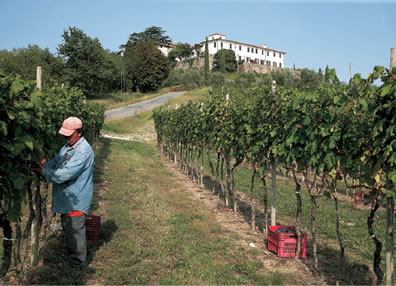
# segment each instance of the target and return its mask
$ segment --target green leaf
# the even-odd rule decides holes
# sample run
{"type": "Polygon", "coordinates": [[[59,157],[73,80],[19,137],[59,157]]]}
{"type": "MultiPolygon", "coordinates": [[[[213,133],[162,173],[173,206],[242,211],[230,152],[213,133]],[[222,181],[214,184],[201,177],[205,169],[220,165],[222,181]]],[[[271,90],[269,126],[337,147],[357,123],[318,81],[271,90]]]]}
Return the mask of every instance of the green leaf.
{"type": "Polygon", "coordinates": [[[368,109],[368,105],[366,100],[363,98],[359,98],[359,100],[358,100],[360,104],[361,104],[365,111],[366,110],[368,109]]]}
{"type": "Polygon", "coordinates": [[[24,144],[31,150],[33,150],[33,141],[29,140],[25,140],[27,141],[24,141],[24,144]]]}
{"type": "Polygon", "coordinates": [[[20,80],[15,80],[12,85],[11,88],[12,93],[17,94],[24,89],[23,82],[20,80]]]}
{"type": "Polygon", "coordinates": [[[20,190],[24,189],[25,183],[24,177],[20,176],[16,176],[16,178],[15,176],[12,182],[15,189],[20,190]]]}
{"type": "Polygon", "coordinates": [[[392,87],[392,84],[389,84],[384,86],[383,85],[380,96],[382,97],[388,94],[390,91],[392,87]]]}
{"type": "Polygon", "coordinates": [[[336,144],[335,139],[334,141],[332,137],[330,140],[329,147],[330,149],[334,149],[336,146],[336,144]]]}
{"type": "Polygon", "coordinates": [[[1,121],[0,122],[0,134],[5,135],[3,136],[7,136],[8,132],[7,128],[7,124],[5,122],[1,121]]]}
{"type": "Polygon", "coordinates": [[[36,108],[41,109],[42,107],[42,101],[40,96],[41,94],[40,92],[36,92],[32,94],[31,98],[33,103],[36,108]]]}

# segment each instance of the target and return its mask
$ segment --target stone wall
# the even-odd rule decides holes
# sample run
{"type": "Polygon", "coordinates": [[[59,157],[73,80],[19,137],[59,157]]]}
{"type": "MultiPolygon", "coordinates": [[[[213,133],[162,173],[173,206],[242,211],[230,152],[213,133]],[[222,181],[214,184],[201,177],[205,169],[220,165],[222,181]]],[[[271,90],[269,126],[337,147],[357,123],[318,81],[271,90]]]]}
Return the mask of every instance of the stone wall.
{"type": "MultiPolygon", "coordinates": [[[[204,57],[195,57],[181,62],[177,62],[176,67],[178,69],[188,69],[193,67],[202,68],[204,67],[204,61],[205,61],[204,57]]],[[[210,55],[209,58],[209,66],[210,70],[211,70],[213,63],[213,59],[214,59],[213,55],[210,55]]]]}
{"type": "Polygon", "coordinates": [[[265,73],[269,73],[276,68],[271,67],[266,65],[255,64],[251,63],[243,63],[240,67],[240,71],[244,72],[248,72],[265,73]]]}
{"type": "MultiPolygon", "coordinates": [[[[244,72],[248,72],[265,73],[269,73],[273,70],[280,69],[264,65],[249,63],[243,63],[240,67],[239,71],[244,72]]],[[[177,62],[176,67],[178,69],[188,69],[192,67],[203,68],[204,66],[204,57],[199,57],[197,58],[192,58],[188,60],[185,60],[181,62],[177,62]]],[[[209,59],[209,65],[211,71],[213,63],[214,56],[210,54],[209,59]]]]}

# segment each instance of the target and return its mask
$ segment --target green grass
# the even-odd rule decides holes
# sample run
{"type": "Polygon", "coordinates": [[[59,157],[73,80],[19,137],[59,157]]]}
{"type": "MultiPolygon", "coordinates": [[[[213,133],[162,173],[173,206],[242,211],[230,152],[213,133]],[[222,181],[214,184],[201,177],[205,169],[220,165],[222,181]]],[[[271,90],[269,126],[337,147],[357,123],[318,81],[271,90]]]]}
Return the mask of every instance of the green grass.
{"type": "Polygon", "coordinates": [[[106,175],[106,180],[112,182],[109,187],[113,191],[104,197],[106,208],[106,218],[117,223],[117,233],[113,234],[113,238],[106,247],[114,250],[119,249],[124,250],[115,256],[106,251],[97,250],[95,260],[100,261],[107,261],[109,267],[105,267],[100,273],[106,284],[159,284],[280,284],[286,279],[277,274],[261,275],[256,273],[262,266],[261,262],[249,260],[244,252],[237,249],[227,238],[219,226],[211,222],[209,214],[201,210],[200,206],[184,196],[177,189],[175,180],[162,165],[156,153],[155,147],[145,144],[133,142],[122,142],[114,140],[110,142],[112,152],[109,162],[110,173],[106,175]]]}
{"type": "Polygon", "coordinates": [[[266,269],[261,261],[256,258],[258,252],[249,250],[234,244],[229,236],[213,219],[211,215],[199,202],[192,201],[182,190],[183,186],[176,179],[162,164],[155,146],[148,144],[101,138],[95,155],[95,183],[106,188],[96,191],[92,212],[102,216],[102,225],[99,244],[90,248],[89,265],[79,269],[73,269],[67,266],[66,255],[60,237],[53,237],[47,241],[42,252],[43,261],[40,266],[29,271],[27,277],[21,284],[145,284],[189,284],[221,284],[226,285],[239,284],[288,284],[293,283],[292,275],[266,269]]]}
{"type": "Polygon", "coordinates": [[[167,102],[164,106],[165,107],[170,106],[170,108],[175,107],[176,103],[177,104],[179,105],[188,103],[191,99],[192,102],[201,102],[205,100],[208,95],[209,90],[208,86],[203,88],[197,89],[189,91],[188,91],[184,94],[173,99],[167,102]]]}
{"type": "Polygon", "coordinates": [[[152,112],[151,110],[149,111],[141,112],[135,116],[114,120],[107,121],[105,122],[101,131],[102,133],[111,134],[109,133],[116,134],[123,134],[132,133],[137,128],[141,127],[150,120],[152,119],[152,112]]]}

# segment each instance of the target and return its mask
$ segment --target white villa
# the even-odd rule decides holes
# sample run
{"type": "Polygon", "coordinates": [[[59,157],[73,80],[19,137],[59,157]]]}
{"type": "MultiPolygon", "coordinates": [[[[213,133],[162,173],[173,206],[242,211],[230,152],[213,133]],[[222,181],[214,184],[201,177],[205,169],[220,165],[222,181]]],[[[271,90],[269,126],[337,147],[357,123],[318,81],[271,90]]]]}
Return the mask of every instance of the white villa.
{"type": "Polygon", "coordinates": [[[158,49],[166,56],[168,56],[169,52],[174,48],[176,47],[176,45],[171,43],[170,44],[166,44],[163,43],[159,44],[158,45],[158,49]]]}
{"type": "MultiPolygon", "coordinates": [[[[252,44],[248,44],[226,39],[225,35],[217,33],[208,36],[208,43],[209,55],[212,56],[222,49],[229,49],[234,51],[236,58],[236,60],[242,63],[248,64],[247,71],[266,72],[274,68],[284,68],[284,58],[285,52],[280,51],[268,48],[265,44],[260,46],[252,44]]],[[[160,43],[157,47],[166,57],[172,49],[176,47],[176,44],[172,43],[166,44],[160,43]]],[[[200,43],[201,50],[200,51],[201,55],[203,55],[205,50],[205,41],[200,43]]],[[[125,52],[125,49],[120,49],[119,55],[123,56],[125,52]]],[[[197,56],[196,51],[193,51],[193,57],[197,56]]]]}
{"type": "MultiPolygon", "coordinates": [[[[235,52],[236,58],[239,62],[243,61],[246,63],[258,64],[276,68],[284,68],[284,58],[285,52],[267,48],[265,44],[261,46],[250,44],[243,43],[231,40],[227,40],[225,35],[216,33],[208,36],[208,43],[209,55],[213,55],[217,53],[220,49],[230,49],[235,52]]],[[[204,53],[205,49],[205,42],[201,42],[201,52],[204,53]]]]}

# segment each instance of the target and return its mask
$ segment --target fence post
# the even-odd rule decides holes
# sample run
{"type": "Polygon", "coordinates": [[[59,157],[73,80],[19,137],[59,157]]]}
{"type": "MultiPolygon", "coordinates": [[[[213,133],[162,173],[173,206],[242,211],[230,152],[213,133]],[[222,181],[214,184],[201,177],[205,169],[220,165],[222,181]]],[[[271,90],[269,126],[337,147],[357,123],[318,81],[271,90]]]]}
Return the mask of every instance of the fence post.
{"type": "Polygon", "coordinates": [[[42,86],[42,68],[41,66],[37,66],[36,73],[36,86],[41,92],[42,86]]]}
{"type": "MultiPolygon", "coordinates": [[[[272,158],[271,170],[271,177],[272,181],[271,190],[271,226],[275,226],[276,224],[276,159],[274,158],[272,158]]],[[[272,92],[275,97],[276,87],[276,82],[274,79],[272,82],[272,92]]]]}
{"type": "Polygon", "coordinates": [[[390,55],[390,68],[393,69],[391,68],[396,67],[396,48],[391,48],[390,55]]]}

